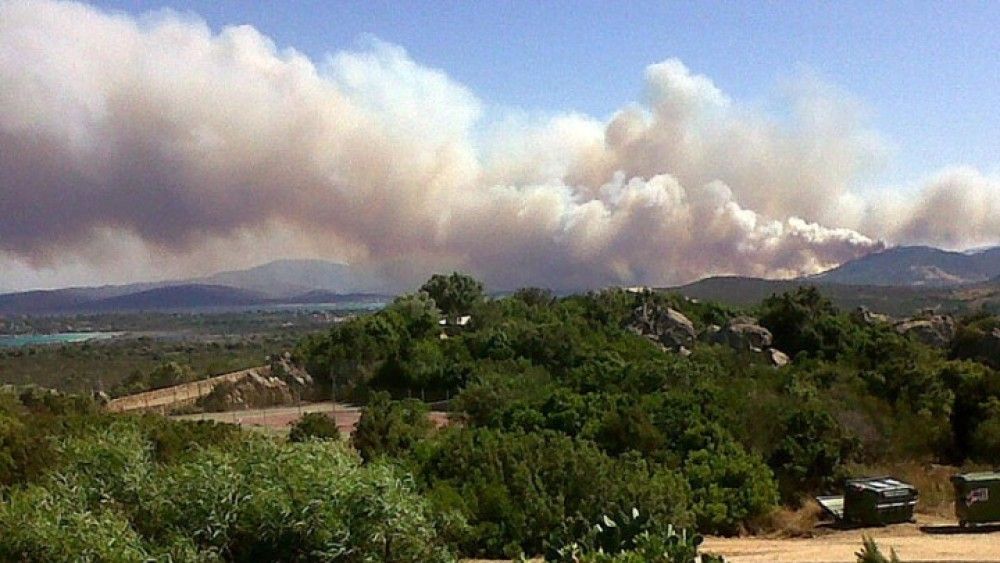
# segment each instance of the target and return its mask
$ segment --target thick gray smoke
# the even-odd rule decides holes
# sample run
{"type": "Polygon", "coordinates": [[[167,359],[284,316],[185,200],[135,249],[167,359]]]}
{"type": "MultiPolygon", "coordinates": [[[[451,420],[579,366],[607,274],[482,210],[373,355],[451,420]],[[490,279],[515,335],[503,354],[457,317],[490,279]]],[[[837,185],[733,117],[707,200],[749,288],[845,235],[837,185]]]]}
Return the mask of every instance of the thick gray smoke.
{"type": "Polygon", "coordinates": [[[154,270],[197,273],[289,255],[329,257],[382,268],[405,284],[438,268],[465,268],[500,288],[534,283],[569,289],[615,283],[669,284],[724,273],[781,277],[814,272],[873,250],[883,240],[961,243],[1000,236],[1000,191],[997,180],[970,170],[949,171],[931,181],[919,196],[866,201],[849,191],[853,179],[871,169],[881,149],[877,138],[860,126],[852,107],[819,88],[796,95],[792,119],[776,120],[739,106],[676,59],[648,67],[646,99],[604,122],[572,113],[539,120],[484,123],[478,98],[440,72],[418,65],[401,48],[374,41],[361,52],[343,52],[317,63],[292,50],[280,50],[252,27],[231,27],[215,35],[203,22],[167,13],[138,20],[74,3],[9,1],[0,4],[0,260],[24,270],[68,263],[72,272],[89,263],[127,277],[154,270]]]}

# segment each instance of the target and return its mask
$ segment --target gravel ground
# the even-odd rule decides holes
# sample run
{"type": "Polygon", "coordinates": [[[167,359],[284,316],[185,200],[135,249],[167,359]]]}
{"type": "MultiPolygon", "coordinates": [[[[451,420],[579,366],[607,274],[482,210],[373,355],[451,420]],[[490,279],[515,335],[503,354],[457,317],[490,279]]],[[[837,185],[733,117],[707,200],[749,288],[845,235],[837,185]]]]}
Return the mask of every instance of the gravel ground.
{"type": "Polygon", "coordinates": [[[788,539],[751,537],[741,538],[707,538],[702,548],[707,552],[723,555],[732,563],[751,562],[843,562],[855,563],[855,553],[860,550],[863,534],[874,538],[885,555],[893,548],[904,563],[917,562],[1000,562],[1000,526],[990,526],[971,531],[959,529],[953,520],[918,515],[918,523],[877,528],[831,531],[823,529],[817,537],[788,539]]]}

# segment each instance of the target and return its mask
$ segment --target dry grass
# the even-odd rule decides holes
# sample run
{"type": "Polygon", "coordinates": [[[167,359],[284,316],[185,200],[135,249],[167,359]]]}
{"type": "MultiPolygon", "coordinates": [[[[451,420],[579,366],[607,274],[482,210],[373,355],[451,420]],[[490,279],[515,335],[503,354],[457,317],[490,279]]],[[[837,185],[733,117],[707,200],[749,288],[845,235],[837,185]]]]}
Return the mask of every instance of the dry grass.
{"type": "Polygon", "coordinates": [[[779,507],[751,523],[749,531],[754,535],[781,538],[791,538],[812,537],[821,532],[817,525],[822,515],[822,509],[814,499],[810,498],[803,502],[800,508],[779,507]]]}

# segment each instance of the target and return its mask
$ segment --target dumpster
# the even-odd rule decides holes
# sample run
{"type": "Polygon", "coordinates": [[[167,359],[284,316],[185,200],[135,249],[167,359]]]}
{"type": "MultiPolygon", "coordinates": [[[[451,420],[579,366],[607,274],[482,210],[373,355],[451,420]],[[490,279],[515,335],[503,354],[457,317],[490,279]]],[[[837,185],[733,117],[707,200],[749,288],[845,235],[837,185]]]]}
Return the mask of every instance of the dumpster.
{"type": "Polygon", "coordinates": [[[1000,472],[978,472],[954,475],[951,479],[954,486],[956,515],[960,526],[1000,521],[1000,472]]]}
{"type": "Polygon", "coordinates": [[[908,522],[913,519],[913,512],[919,497],[917,490],[913,486],[891,477],[876,477],[872,478],[853,479],[846,482],[843,496],[823,496],[815,498],[822,507],[839,521],[851,525],[872,526],[908,522]]]}

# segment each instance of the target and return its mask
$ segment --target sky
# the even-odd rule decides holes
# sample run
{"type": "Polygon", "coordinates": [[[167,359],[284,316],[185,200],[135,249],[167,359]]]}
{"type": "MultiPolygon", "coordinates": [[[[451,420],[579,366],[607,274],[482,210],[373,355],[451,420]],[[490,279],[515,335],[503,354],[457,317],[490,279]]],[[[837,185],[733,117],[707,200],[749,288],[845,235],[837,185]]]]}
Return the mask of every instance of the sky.
{"type": "Polygon", "coordinates": [[[100,6],[137,15],[168,7],[199,15],[215,29],[246,22],[272,38],[281,47],[293,47],[318,60],[331,53],[355,47],[369,35],[403,47],[421,64],[441,69],[476,93],[486,104],[542,112],[573,110],[604,118],[641,94],[644,66],[675,57],[697,72],[709,76],[729,96],[766,107],[788,81],[808,72],[853,95],[870,112],[870,125],[892,141],[894,150],[889,179],[909,182],[946,165],[965,164],[996,170],[1000,146],[1000,3],[991,1],[921,2],[668,2],[630,2],[617,9],[607,2],[579,1],[523,2],[360,2],[302,1],[275,2],[134,0],[96,2],[100,6]]]}
{"type": "Polygon", "coordinates": [[[497,287],[532,284],[574,289],[614,283],[670,284],[721,273],[783,277],[810,273],[891,244],[932,244],[952,248],[1000,243],[1000,14],[997,2],[744,2],[359,2],[105,1],[90,3],[0,0],[0,80],[12,86],[0,98],[0,180],[0,288],[16,289],[171,278],[251,265],[284,256],[332,258],[379,270],[405,286],[434,270],[467,269],[497,287]]]}

